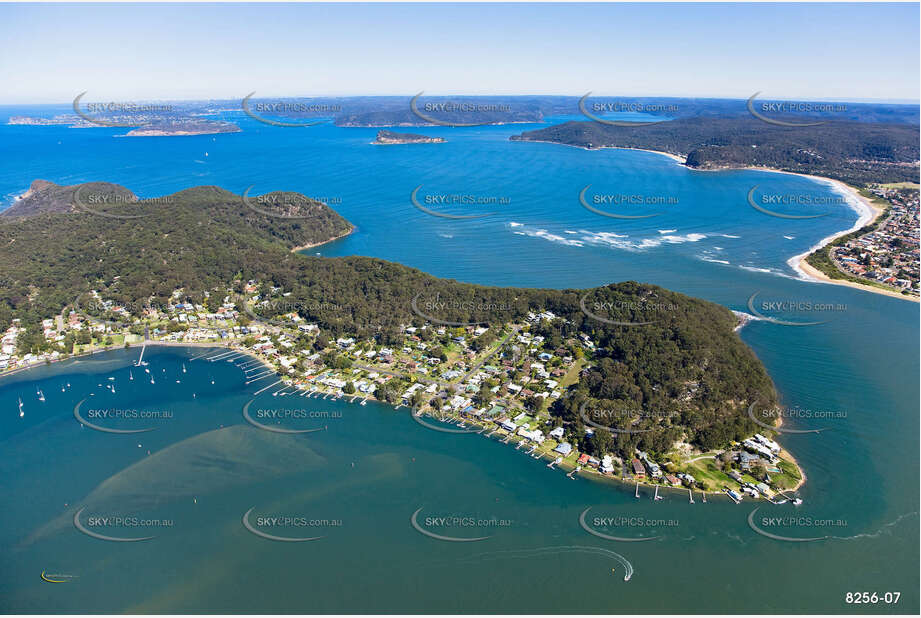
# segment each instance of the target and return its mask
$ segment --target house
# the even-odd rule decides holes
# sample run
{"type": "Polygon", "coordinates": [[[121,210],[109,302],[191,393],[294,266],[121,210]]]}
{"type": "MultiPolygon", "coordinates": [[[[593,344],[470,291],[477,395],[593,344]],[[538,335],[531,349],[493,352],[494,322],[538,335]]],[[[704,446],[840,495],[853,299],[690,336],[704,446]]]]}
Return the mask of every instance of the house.
{"type": "Polygon", "coordinates": [[[578,463],[581,465],[587,465],[590,458],[588,454],[583,453],[578,459],[578,463]]]}
{"type": "Polygon", "coordinates": [[[613,463],[611,455],[605,455],[602,459],[601,465],[600,469],[602,473],[607,474],[611,474],[614,470],[613,463]]]}
{"type": "Polygon", "coordinates": [[[569,455],[572,451],[572,446],[567,442],[562,442],[553,450],[565,457],[569,455]]]}
{"type": "Polygon", "coordinates": [[[640,478],[644,478],[646,474],[645,469],[642,463],[639,459],[634,458],[632,461],[633,472],[635,476],[640,478]]]}
{"type": "Polygon", "coordinates": [[[550,437],[558,440],[562,438],[565,432],[564,428],[561,426],[553,429],[550,433],[550,437]]]}
{"type": "Polygon", "coordinates": [[[665,476],[668,483],[674,487],[680,487],[682,484],[681,480],[675,476],[669,474],[665,476]]]}

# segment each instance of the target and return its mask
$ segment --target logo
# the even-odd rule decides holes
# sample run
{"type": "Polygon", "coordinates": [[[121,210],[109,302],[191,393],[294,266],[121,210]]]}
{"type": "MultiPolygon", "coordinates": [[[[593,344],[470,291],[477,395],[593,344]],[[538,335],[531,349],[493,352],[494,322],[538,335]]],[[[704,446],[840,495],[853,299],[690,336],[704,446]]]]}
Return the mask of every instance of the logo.
{"type": "MultiPolygon", "coordinates": [[[[592,507],[588,507],[580,514],[579,521],[581,527],[590,534],[603,539],[621,542],[638,542],[654,540],[660,538],[659,536],[643,537],[622,537],[614,536],[602,533],[592,528],[586,520],[586,516],[592,507]]],[[[618,523],[622,525],[644,525],[646,521],[642,518],[596,518],[602,524],[614,525],[618,523]]]]}
{"type": "MultiPolygon", "coordinates": [[[[241,105],[243,111],[250,117],[262,123],[269,125],[283,127],[308,127],[326,123],[328,119],[323,119],[315,121],[298,123],[292,122],[286,122],[265,118],[253,112],[249,102],[255,93],[255,90],[243,98],[241,105]]],[[[304,110],[297,110],[295,105],[292,110],[282,104],[257,104],[258,111],[306,111],[304,110]]]]}
{"type": "MultiPolygon", "coordinates": [[[[252,507],[242,516],[242,523],[245,529],[258,537],[277,542],[305,542],[319,540],[325,538],[325,536],[307,537],[289,537],[270,534],[256,528],[250,521],[250,515],[256,507],[252,507]]],[[[303,527],[320,525],[320,521],[329,523],[329,520],[311,520],[301,517],[257,517],[257,524],[264,526],[303,527]]],[[[333,523],[329,525],[335,525],[335,521],[333,523]]]]}
{"type": "MultiPolygon", "coordinates": [[[[628,127],[638,127],[658,124],[662,122],[666,122],[666,120],[639,122],[632,122],[608,120],[593,114],[586,109],[585,101],[592,93],[588,91],[579,101],[578,105],[582,114],[594,121],[611,126],[628,127]]],[[[605,106],[606,108],[610,106],[605,106]]]]}
{"type": "MultiPolygon", "coordinates": [[[[755,210],[774,217],[780,218],[797,220],[818,218],[828,216],[829,213],[810,215],[796,215],[784,214],[773,211],[758,205],[754,199],[754,193],[758,186],[757,184],[750,189],[747,198],[749,203],[755,210]]],[[[773,203],[782,203],[791,201],[780,196],[763,196],[761,200],[773,203]]]]}
{"type": "MultiPolygon", "coordinates": [[[[288,429],[266,425],[255,420],[250,414],[249,409],[255,399],[252,399],[244,405],[242,412],[244,419],[249,423],[257,428],[276,433],[289,434],[300,434],[316,432],[325,430],[325,428],[301,429],[288,429]]],[[[287,418],[291,416],[290,414],[264,414],[266,411],[259,410],[262,414],[257,413],[257,415],[276,418],[287,418]]],[[[267,411],[270,413],[274,411],[267,411]]]]}

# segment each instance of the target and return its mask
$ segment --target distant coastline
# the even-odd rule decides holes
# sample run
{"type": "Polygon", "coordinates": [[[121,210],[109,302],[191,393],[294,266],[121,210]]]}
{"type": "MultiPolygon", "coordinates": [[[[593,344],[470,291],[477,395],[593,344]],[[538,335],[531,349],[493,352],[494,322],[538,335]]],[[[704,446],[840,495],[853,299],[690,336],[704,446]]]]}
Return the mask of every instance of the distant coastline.
{"type": "Polygon", "coordinates": [[[847,203],[858,215],[858,219],[851,228],[837,232],[823,239],[803,253],[793,256],[787,260],[787,264],[794,270],[800,280],[815,283],[824,283],[844,286],[897,298],[919,302],[919,298],[902,294],[896,290],[890,290],[851,281],[832,279],[806,262],[807,258],[812,254],[838,239],[878,220],[885,211],[874,205],[859,193],[858,189],[837,179],[759,166],[731,167],[700,169],[688,166],[686,157],[669,152],[647,149],[606,146],[594,148],[546,140],[512,140],[521,142],[544,143],[573,147],[589,151],[609,149],[648,152],[665,156],[692,171],[701,172],[713,172],[737,170],[745,170],[760,171],[798,176],[828,185],[835,192],[845,197],[847,203]]]}

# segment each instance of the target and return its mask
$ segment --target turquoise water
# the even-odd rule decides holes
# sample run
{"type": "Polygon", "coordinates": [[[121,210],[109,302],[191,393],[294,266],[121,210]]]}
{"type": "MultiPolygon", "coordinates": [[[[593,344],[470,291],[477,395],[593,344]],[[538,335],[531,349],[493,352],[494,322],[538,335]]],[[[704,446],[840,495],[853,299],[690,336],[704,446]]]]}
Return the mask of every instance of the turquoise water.
{"type": "Polygon", "coordinates": [[[191,361],[199,352],[149,347],[145,355],[157,385],[141,379],[136,349],[73,361],[0,380],[0,487],[6,524],[0,532],[0,608],[6,611],[527,612],[918,612],[918,304],[856,290],[799,281],[785,260],[857,220],[854,212],[840,205],[820,220],[790,221],[761,215],[745,201],[749,190],[829,196],[828,187],[799,177],[754,171],[692,172],[659,155],[506,141],[529,125],[416,131],[448,138],[439,145],[370,146],[377,129],[277,129],[232,116],[244,133],[182,138],[118,138],[116,130],[0,126],[0,195],[18,195],[37,177],[65,184],[94,180],[116,181],[149,198],[194,185],[215,184],[232,191],[286,189],[335,200],[334,208],[358,227],[354,235],[314,250],[326,256],[361,254],[393,260],[442,276],[495,285],[578,287],[629,279],[650,282],[746,311],[748,298],[834,304],[835,311],[767,313],[790,321],[826,321],[806,328],[753,321],[740,334],[764,362],[787,406],[846,414],[846,418],[789,421],[792,428],[828,427],[823,433],[781,437],[808,475],[801,507],[771,507],[768,513],[847,521],[846,525],[786,528],[788,536],[831,535],[827,540],[804,544],[758,537],[747,525],[752,503],[688,503],[686,494],[670,493],[659,503],[610,483],[570,479],[515,449],[481,437],[432,432],[391,407],[272,397],[273,387],[255,399],[250,409],[288,407],[323,412],[322,431],[289,437],[246,425],[241,410],[261,385],[244,385],[241,370],[226,362],[191,361]],[[174,415],[146,434],[118,435],[84,429],[73,417],[74,404],[86,398],[120,408],[169,409],[174,415]],[[81,535],[70,520],[81,505],[89,515],[116,512],[172,521],[150,541],[114,544],[81,535]],[[598,216],[579,205],[578,194],[588,183],[596,193],[673,197],[657,217],[631,221],[598,216]],[[283,514],[342,521],[340,525],[288,533],[326,538],[304,543],[271,542],[246,532],[240,518],[251,507],[255,514],[283,514]],[[421,184],[420,194],[461,194],[508,199],[487,207],[493,216],[463,222],[430,216],[412,206],[409,193],[421,184]],[[493,536],[483,541],[449,544],[414,531],[409,517],[421,507],[420,517],[452,515],[509,520],[510,525],[434,531],[457,536],[493,536]],[[659,536],[653,541],[626,543],[595,538],[579,526],[579,514],[589,506],[599,516],[633,516],[672,522],[608,531],[619,536],[659,536]],[[901,591],[899,605],[851,606],[843,601],[848,591],[901,591]],[[65,585],[41,582],[41,571],[77,576],[65,585]],[[117,395],[101,388],[112,376],[117,395]],[[634,568],[628,582],[620,557],[634,568]],[[18,397],[27,415],[18,419],[18,397]]]}

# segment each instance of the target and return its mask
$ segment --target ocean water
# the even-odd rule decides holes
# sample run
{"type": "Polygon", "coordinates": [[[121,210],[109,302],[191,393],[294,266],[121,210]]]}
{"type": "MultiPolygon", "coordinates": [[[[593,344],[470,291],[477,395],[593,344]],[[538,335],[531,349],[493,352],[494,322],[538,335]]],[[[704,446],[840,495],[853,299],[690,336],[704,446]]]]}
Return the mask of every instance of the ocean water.
{"type": "MultiPolygon", "coordinates": [[[[784,542],[756,535],[746,521],[755,505],[714,499],[689,505],[686,493],[667,492],[659,503],[613,483],[571,479],[507,445],[481,437],[433,432],[387,406],[329,402],[254,393],[266,382],[248,385],[232,362],[192,360],[200,351],[148,347],[145,357],[157,384],[144,380],[131,348],[0,379],[0,488],[6,525],[0,532],[0,608],[6,611],[527,612],[918,612],[918,303],[798,279],[786,260],[857,220],[856,212],[837,202],[794,212],[828,215],[803,221],[769,217],[748,205],[748,192],[833,198],[829,186],[796,176],[752,171],[694,172],[654,153],[614,150],[590,151],[549,144],[509,142],[508,137],[535,126],[411,129],[449,140],[433,145],[371,146],[376,129],[277,128],[228,114],[245,132],[214,137],[118,138],[125,130],[0,126],[0,194],[11,200],[37,177],[64,184],[107,179],[148,198],[207,183],[236,192],[285,189],[325,198],[358,228],[349,237],[310,251],[328,256],[368,255],[400,262],[440,276],[491,285],[581,287],[625,280],[650,282],[750,313],[749,303],[769,318],[822,324],[795,327],[764,320],[751,322],[740,333],[766,366],[786,405],[834,417],[789,419],[787,427],[826,431],[780,437],[808,475],[801,507],[764,505],[757,514],[835,521],[772,530],[793,537],[830,536],[821,542],[784,542]],[[84,518],[116,513],[171,521],[148,541],[117,544],[81,535],[71,519],[85,505],[84,518]],[[85,398],[84,406],[171,411],[147,434],[117,435],[81,427],[72,411],[85,398]],[[324,430],[296,436],[267,432],[245,422],[241,410],[252,399],[250,409],[297,408],[316,413],[300,426],[324,430]],[[327,519],[327,525],[265,530],[294,537],[324,536],[315,542],[272,542],[247,532],[240,519],[249,508],[256,515],[327,519]],[[579,526],[579,514],[591,506],[590,517],[633,517],[654,521],[606,532],[621,536],[656,536],[648,542],[616,542],[592,536],[579,526]],[[846,592],[901,592],[899,604],[849,605],[846,592]],[[648,196],[656,205],[615,207],[591,202],[593,195],[648,196]],[[413,206],[409,196],[419,186],[418,199],[431,210],[491,215],[466,221],[435,217],[413,206]],[[588,203],[607,212],[661,215],[632,221],[601,216],[580,205],[579,194],[587,184],[588,203]],[[409,523],[417,508],[423,527],[445,536],[490,538],[473,542],[446,542],[423,535],[409,523]],[[444,207],[424,200],[426,195],[483,198],[492,203],[444,207]],[[426,517],[470,517],[495,524],[440,527],[426,517]],[[75,576],[61,585],[41,581],[41,572],[75,576]],[[781,310],[764,302],[796,303],[781,310]]],[[[0,116],[32,112],[37,110],[2,108],[0,116]]],[[[139,421],[122,420],[111,427],[134,428],[139,421]]],[[[148,533],[119,528],[125,537],[148,533]]]]}

